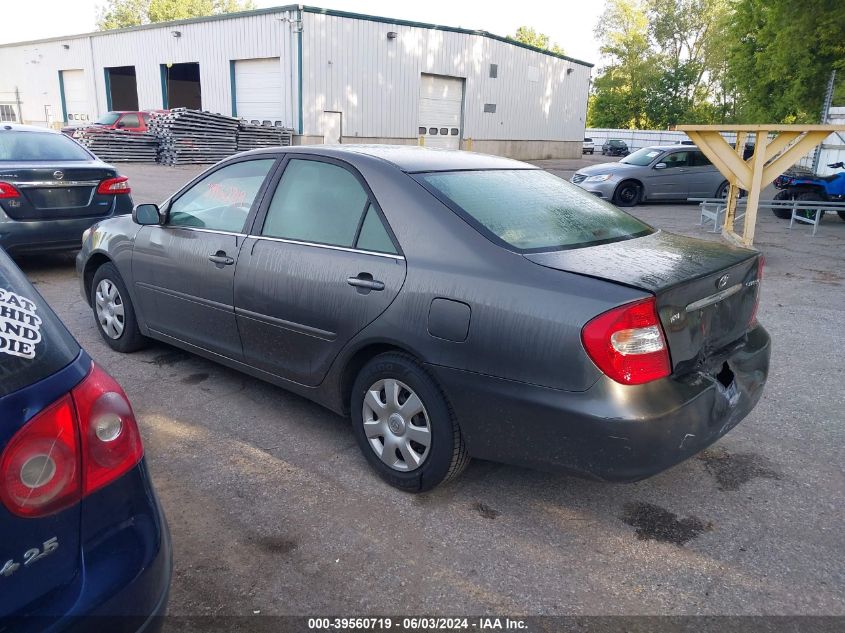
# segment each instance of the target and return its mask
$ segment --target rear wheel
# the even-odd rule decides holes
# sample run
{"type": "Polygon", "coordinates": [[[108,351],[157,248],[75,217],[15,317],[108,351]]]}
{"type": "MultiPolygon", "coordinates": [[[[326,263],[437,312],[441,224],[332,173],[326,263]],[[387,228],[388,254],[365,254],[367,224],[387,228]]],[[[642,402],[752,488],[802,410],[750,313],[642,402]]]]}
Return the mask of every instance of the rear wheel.
{"type": "Polygon", "coordinates": [[[613,201],[617,206],[624,207],[630,207],[634,206],[639,202],[641,195],[641,188],[638,183],[631,181],[623,181],[616,189],[613,197],[613,201]]]}
{"type": "Polygon", "coordinates": [[[385,481],[397,488],[411,492],[424,492],[455,477],[463,471],[469,459],[459,426],[443,393],[435,381],[412,356],[391,352],[376,357],[364,366],[354,384],[351,399],[351,409],[354,435],[367,460],[385,481]]]}
{"type": "Polygon", "coordinates": [[[91,290],[92,308],[99,333],[107,344],[116,351],[124,353],[134,352],[146,346],[148,339],[142,335],[138,327],[133,304],[122,278],[117,269],[112,263],[106,263],[99,267],[94,275],[91,290]]]}
{"type": "MultiPolygon", "coordinates": [[[[794,199],[804,202],[824,201],[826,199],[822,195],[815,191],[805,191],[798,193],[794,199]]],[[[810,219],[816,218],[816,209],[806,209],[797,211],[798,216],[810,219]]],[[[825,216],[825,211],[821,210],[818,214],[818,220],[821,220],[825,216]]]]}

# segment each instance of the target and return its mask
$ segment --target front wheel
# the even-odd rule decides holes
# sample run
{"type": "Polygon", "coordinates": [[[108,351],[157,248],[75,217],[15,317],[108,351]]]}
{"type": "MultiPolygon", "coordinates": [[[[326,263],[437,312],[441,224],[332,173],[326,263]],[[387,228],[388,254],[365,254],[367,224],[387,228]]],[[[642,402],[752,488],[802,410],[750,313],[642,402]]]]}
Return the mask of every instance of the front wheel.
{"type": "MultiPolygon", "coordinates": [[[[791,209],[787,208],[773,208],[772,211],[775,216],[780,219],[791,219],[791,209]]],[[[794,197],[791,191],[787,190],[781,190],[774,196],[773,200],[792,200],[794,197]]]]}
{"type": "Polygon", "coordinates": [[[424,492],[458,476],[468,463],[469,458],[458,424],[444,395],[435,381],[412,356],[391,352],[376,357],[364,366],[354,383],[351,399],[351,410],[354,435],[366,459],[385,481],[397,488],[411,492],[424,492]]]}
{"type": "Polygon", "coordinates": [[[120,274],[112,263],[106,263],[99,267],[94,275],[91,288],[92,308],[99,333],[107,344],[116,351],[124,353],[134,352],[146,346],[148,341],[139,330],[133,304],[120,274]]]}
{"type": "Polygon", "coordinates": [[[620,184],[614,193],[613,201],[617,206],[624,207],[633,207],[639,202],[641,194],[640,186],[636,183],[628,181],[620,184]]]}

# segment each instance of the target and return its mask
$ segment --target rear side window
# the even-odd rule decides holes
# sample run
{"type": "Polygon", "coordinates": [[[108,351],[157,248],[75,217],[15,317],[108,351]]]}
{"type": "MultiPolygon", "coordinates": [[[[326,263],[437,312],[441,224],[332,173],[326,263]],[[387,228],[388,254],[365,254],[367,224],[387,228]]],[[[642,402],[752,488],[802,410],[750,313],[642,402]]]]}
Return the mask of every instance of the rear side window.
{"type": "Polygon", "coordinates": [[[271,202],[262,231],[264,236],[346,247],[354,247],[360,221],[368,203],[368,194],[354,175],[346,169],[333,164],[310,160],[292,159],[287,165],[271,202]]]}
{"type": "Polygon", "coordinates": [[[80,146],[64,134],[45,132],[0,131],[0,161],[25,161],[92,160],[91,156],[80,146]]]}
{"type": "Polygon", "coordinates": [[[567,249],[594,245],[642,236],[652,232],[651,227],[578,187],[542,170],[487,170],[481,171],[441,172],[422,174],[418,177],[432,192],[455,210],[479,231],[493,241],[522,252],[567,249]]]}
{"type": "Polygon", "coordinates": [[[712,164],[710,160],[700,151],[695,151],[697,152],[692,152],[691,163],[692,166],[697,166],[701,167],[706,166],[711,166],[712,164]]]}
{"type": "Polygon", "coordinates": [[[26,387],[55,373],[73,361],[80,352],[79,346],[47,304],[25,278],[23,274],[0,248],[0,397],[26,387]]]}
{"type": "Polygon", "coordinates": [[[392,254],[397,254],[396,249],[390,237],[375,208],[369,204],[360,232],[356,245],[359,249],[392,254]]]}

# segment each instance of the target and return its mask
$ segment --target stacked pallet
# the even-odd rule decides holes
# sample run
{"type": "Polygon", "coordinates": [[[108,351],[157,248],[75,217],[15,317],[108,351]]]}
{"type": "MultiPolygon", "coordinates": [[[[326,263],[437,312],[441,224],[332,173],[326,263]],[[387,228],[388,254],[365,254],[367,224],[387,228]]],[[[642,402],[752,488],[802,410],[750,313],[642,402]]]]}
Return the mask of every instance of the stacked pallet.
{"type": "Polygon", "coordinates": [[[158,139],[154,134],[141,132],[131,132],[124,130],[94,127],[76,131],[74,137],[85,146],[100,159],[106,162],[155,162],[157,157],[158,139]]]}
{"type": "Polygon", "coordinates": [[[293,130],[277,126],[263,125],[251,123],[241,120],[238,125],[237,146],[237,151],[244,151],[266,147],[287,146],[291,145],[291,138],[293,130]]]}
{"type": "Polygon", "coordinates": [[[238,120],[227,116],[203,111],[178,108],[153,117],[150,121],[149,127],[159,140],[158,162],[168,165],[215,163],[237,151],[238,120]]]}

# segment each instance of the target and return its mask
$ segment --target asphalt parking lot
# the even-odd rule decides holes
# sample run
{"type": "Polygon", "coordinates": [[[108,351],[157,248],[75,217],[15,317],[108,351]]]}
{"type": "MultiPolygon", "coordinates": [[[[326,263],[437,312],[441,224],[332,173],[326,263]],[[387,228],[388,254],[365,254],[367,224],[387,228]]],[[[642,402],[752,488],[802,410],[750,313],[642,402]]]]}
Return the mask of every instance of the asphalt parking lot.
{"type": "MultiPolygon", "coordinates": [[[[366,464],[344,419],[271,385],[159,343],[128,357],[114,353],[99,339],[89,307],[81,300],[71,256],[29,257],[18,262],[91,355],[123,384],[137,412],[150,468],[171,526],[176,560],[169,613],[180,615],[310,614],[319,615],[389,614],[768,614],[845,614],[845,389],[841,388],[845,369],[845,221],[826,216],[815,238],[807,226],[788,231],[787,223],[762,210],[756,240],[767,261],[759,318],[773,337],[772,371],[762,402],[745,421],[705,453],[651,479],[636,484],[612,485],[477,461],[453,484],[423,495],[407,495],[384,484],[366,464]]],[[[159,201],[201,169],[127,164],[120,169],[130,177],[136,202],[159,201]]],[[[637,206],[632,212],[658,228],[708,239],[719,239],[698,226],[698,207],[687,203],[637,206]]],[[[586,162],[601,162],[601,155],[578,160],[538,162],[564,178],[586,162]]]]}

